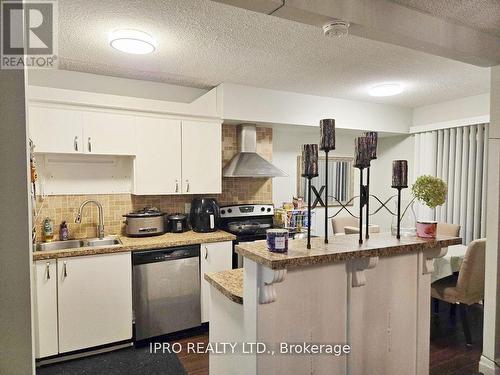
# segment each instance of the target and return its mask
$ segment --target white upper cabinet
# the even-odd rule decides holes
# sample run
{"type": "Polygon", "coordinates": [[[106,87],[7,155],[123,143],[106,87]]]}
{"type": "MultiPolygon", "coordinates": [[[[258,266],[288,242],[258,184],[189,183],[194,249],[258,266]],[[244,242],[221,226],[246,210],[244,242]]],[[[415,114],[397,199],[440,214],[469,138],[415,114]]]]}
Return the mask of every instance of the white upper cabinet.
{"type": "MultiPolygon", "coordinates": [[[[135,156],[133,176],[132,193],[139,195],[184,194],[220,194],[222,189],[222,171],[221,120],[190,120],[174,119],[161,115],[138,112],[76,106],[40,103],[29,103],[29,132],[37,153],[49,153],[91,155],[135,156]]],[[[71,179],[70,172],[64,178],[71,179]]],[[[59,180],[53,179],[53,184],[57,184],[59,180]]]]}
{"type": "Polygon", "coordinates": [[[41,153],[84,153],[102,155],[134,155],[136,151],[135,124],[133,116],[121,114],[77,109],[70,107],[59,107],[30,105],[28,122],[29,120],[30,137],[35,143],[35,151],[41,153]]]}
{"type": "Polygon", "coordinates": [[[84,153],[103,155],[135,155],[137,142],[134,116],[106,112],[78,111],[82,118],[84,133],[84,153]]]}
{"type": "Polygon", "coordinates": [[[137,152],[134,164],[134,194],[140,195],[157,194],[180,194],[182,181],[181,162],[181,121],[155,117],[146,117],[138,116],[136,119],[136,130],[137,152]]]}
{"type": "Polygon", "coordinates": [[[221,126],[220,122],[197,121],[182,121],[182,192],[186,194],[197,194],[220,193],[222,188],[221,143],[221,126]]]}
{"type": "Polygon", "coordinates": [[[35,143],[35,151],[42,153],[79,153],[83,152],[83,134],[82,119],[74,109],[30,105],[28,119],[30,133],[30,137],[35,143]]]}

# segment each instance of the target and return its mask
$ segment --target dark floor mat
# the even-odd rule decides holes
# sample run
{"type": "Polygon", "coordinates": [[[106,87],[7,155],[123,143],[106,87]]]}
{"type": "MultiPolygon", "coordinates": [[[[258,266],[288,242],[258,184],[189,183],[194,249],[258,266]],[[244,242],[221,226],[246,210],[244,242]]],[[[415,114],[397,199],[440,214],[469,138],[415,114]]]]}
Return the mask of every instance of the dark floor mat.
{"type": "Polygon", "coordinates": [[[148,347],[140,348],[129,348],[60,363],[38,367],[36,373],[38,375],[134,375],[138,374],[159,375],[182,375],[186,374],[185,370],[175,354],[161,353],[151,354],[148,347]]]}

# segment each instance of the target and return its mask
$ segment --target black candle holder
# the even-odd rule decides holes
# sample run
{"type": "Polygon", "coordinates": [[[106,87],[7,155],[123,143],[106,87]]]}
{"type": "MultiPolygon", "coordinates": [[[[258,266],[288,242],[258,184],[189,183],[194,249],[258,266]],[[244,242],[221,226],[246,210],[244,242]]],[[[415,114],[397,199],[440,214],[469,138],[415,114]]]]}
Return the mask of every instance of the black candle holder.
{"type": "Polygon", "coordinates": [[[303,172],[302,176],[308,179],[308,211],[307,240],[307,249],[311,249],[311,220],[312,198],[312,178],[317,177],[318,175],[318,145],[314,144],[307,144],[302,146],[303,172]]]}
{"type": "MultiPolygon", "coordinates": [[[[368,146],[368,153],[370,160],[377,159],[377,154],[378,132],[367,132],[363,134],[367,140],[368,146]]],[[[367,168],[367,181],[365,186],[366,202],[366,234],[365,238],[369,240],[369,217],[370,215],[369,210],[369,206],[370,188],[369,190],[370,182],[370,164],[367,168]]]]}
{"type": "Polygon", "coordinates": [[[404,187],[396,187],[397,191],[398,189],[397,208],[397,231],[396,238],[399,239],[401,238],[400,234],[400,230],[401,212],[401,192],[403,188],[404,187]]]}
{"type": "MultiPolygon", "coordinates": [[[[325,191],[325,200],[326,201],[322,202],[325,208],[324,219],[324,243],[328,243],[328,160],[328,152],[335,149],[335,143],[336,139],[335,134],[335,119],[321,119],[320,122],[320,149],[325,151],[325,183],[324,187],[325,191]]],[[[321,186],[320,193],[323,188],[321,186]]],[[[322,195],[320,194],[316,194],[316,190],[315,192],[316,195],[322,195]]]]}
{"type": "Polygon", "coordinates": [[[312,178],[315,176],[305,176],[308,180],[308,211],[307,216],[308,220],[307,231],[307,249],[311,249],[311,222],[312,196],[312,187],[311,189],[312,183],[312,178]]]}
{"type": "Polygon", "coordinates": [[[393,160],[393,165],[392,188],[398,189],[397,212],[397,231],[396,238],[400,240],[400,232],[401,210],[401,190],[408,187],[408,162],[405,160],[393,160]]]}
{"type": "MultiPolygon", "coordinates": [[[[354,167],[360,169],[360,191],[359,196],[360,196],[359,219],[359,244],[363,244],[363,209],[366,204],[368,199],[367,192],[368,187],[363,184],[363,170],[370,167],[370,158],[369,139],[366,137],[360,137],[355,139],[355,158],[354,167]]],[[[368,226],[366,230],[368,233],[368,226]]],[[[367,216],[369,214],[367,211],[367,216]]]]}

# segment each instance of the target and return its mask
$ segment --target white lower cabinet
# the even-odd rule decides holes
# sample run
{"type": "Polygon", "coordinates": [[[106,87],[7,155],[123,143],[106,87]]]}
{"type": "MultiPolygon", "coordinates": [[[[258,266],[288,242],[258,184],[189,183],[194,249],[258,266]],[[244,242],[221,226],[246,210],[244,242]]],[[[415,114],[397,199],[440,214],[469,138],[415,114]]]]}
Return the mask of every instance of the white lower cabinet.
{"type": "Polygon", "coordinates": [[[131,255],[129,251],[125,253],[63,258],[39,261],[34,262],[35,306],[35,324],[36,358],[42,358],[68,352],[130,339],[132,338],[132,296],[131,255]]]}
{"type": "Polygon", "coordinates": [[[36,358],[42,358],[58,354],[58,326],[57,303],[57,265],[55,259],[36,261],[34,264],[34,302],[35,344],[36,358]]]}
{"type": "Polygon", "coordinates": [[[132,298],[131,253],[125,253],[100,255],[58,259],[58,298],[59,332],[59,352],[62,353],[124,340],[131,339],[132,335],[132,298]]]}
{"type": "Polygon", "coordinates": [[[232,241],[228,241],[222,242],[201,244],[201,250],[200,254],[201,262],[201,319],[203,323],[209,321],[210,285],[204,278],[204,274],[208,272],[218,272],[232,269],[232,241]]]}

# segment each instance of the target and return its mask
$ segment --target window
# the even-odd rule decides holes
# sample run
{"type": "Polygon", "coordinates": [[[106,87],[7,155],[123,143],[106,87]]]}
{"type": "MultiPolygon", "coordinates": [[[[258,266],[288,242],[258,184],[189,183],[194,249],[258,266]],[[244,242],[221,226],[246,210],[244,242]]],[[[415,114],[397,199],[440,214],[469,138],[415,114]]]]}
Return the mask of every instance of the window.
{"type": "MultiPolygon", "coordinates": [[[[353,157],[347,157],[329,156],[328,159],[328,197],[328,206],[339,206],[339,204],[333,197],[337,198],[344,205],[348,203],[353,197],[353,178],[354,174],[353,167],[353,157]]],[[[307,202],[307,179],[302,176],[302,157],[298,155],[297,162],[297,196],[304,197],[304,201],[307,202]]],[[[312,179],[312,185],[319,191],[321,187],[325,185],[325,168],[326,156],[320,156],[318,166],[319,172],[319,176],[312,179]]],[[[323,191],[322,199],[325,195],[323,191]]],[[[350,205],[354,204],[351,201],[350,205]]]]}

